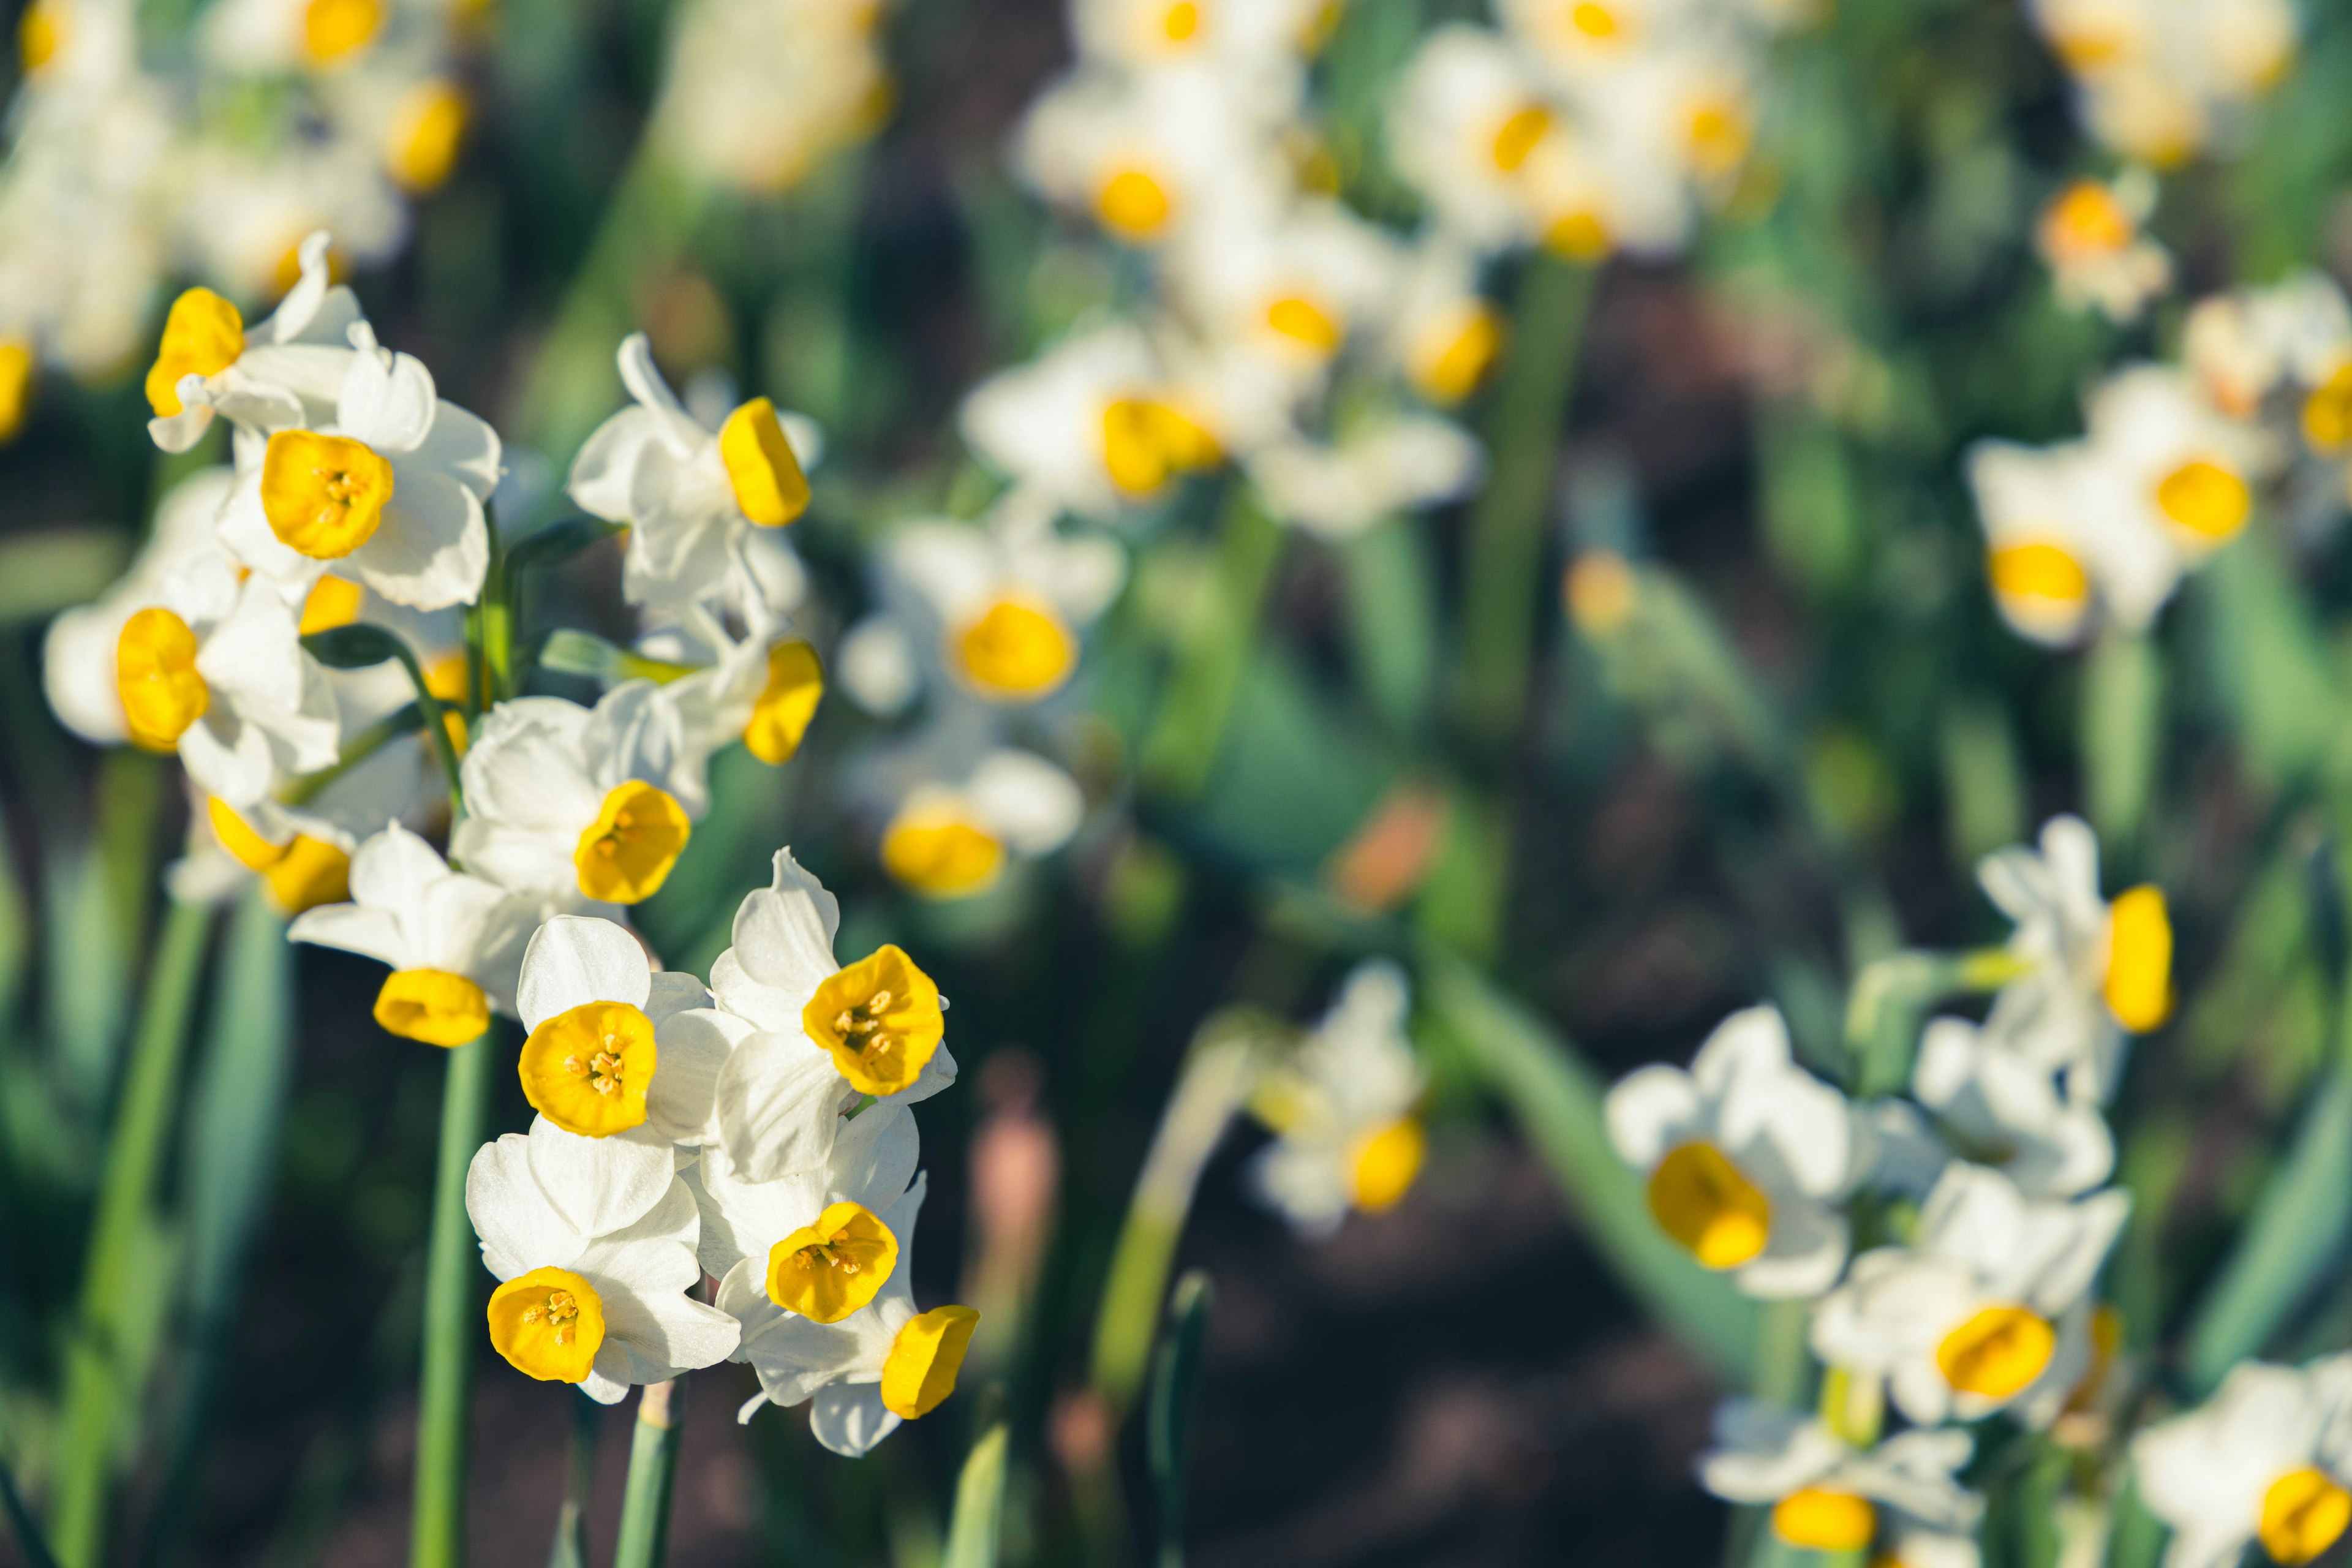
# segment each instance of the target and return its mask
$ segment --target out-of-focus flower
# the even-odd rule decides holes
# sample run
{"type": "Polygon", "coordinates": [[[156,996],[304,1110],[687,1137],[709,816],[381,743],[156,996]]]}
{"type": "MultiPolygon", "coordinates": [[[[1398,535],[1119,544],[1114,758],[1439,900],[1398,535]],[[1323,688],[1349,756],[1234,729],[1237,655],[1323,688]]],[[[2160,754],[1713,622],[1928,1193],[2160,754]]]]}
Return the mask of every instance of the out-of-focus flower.
{"type": "Polygon", "coordinates": [[[1547,238],[1537,226],[1526,181],[1530,161],[1542,142],[1571,134],[1528,58],[1493,30],[1451,22],[1431,30],[1401,78],[1386,126],[1391,155],[1399,169],[1426,196],[1444,230],[1482,252],[1547,238]]]}
{"type": "Polygon", "coordinates": [[[917,647],[933,645],[940,666],[959,689],[994,704],[1025,704],[1050,696],[1066,683],[1077,665],[1080,634],[1115,598],[1126,574],[1123,552],[1108,539],[1060,535],[1048,529],[1002,529],[937,520],[907,524],[891,535],[882,552],[885,598],[905,617],[917,647]]]}
{"type": "Polygon", "coordinates": [[[1297,78],[1260,68],[1196,66],[1136,77],[1118,72],[1082,69],[1051,87],[1031,106],[1015,137],[1016,165],[1041,195],[1065,207],[1085,212],[1112,236],[1129,244],[1150,245],[1165,240],[1208,209],[1231,202],[1236,186],[1266,181],[1267,136],[1297,105],[1297,78]]]}
{"type": "Polygon", "coordinates": [[[1393,414],[1369,419],[1330,446],[1294,438],[1271,445],[1251,456],[1249,470],[1276,515],[1326,538],[1349,538],[1392,516],[1460,498],[1476,483],[1484,465],[1479,444],[1453,422],[1425,415],[1393,414]]]}
{"type": "Polygon", "coordinates": [[[1282,1064],[1267,1070],[1251,1094],[1250,1110],[1276,1136],[1252,1166],[1252,1182],[1260,1197],[1307,1236],[1327,1236],[1337,1230],[1350,1210],[1378,1213],[1400,1202],[1418,1174],[1424,1153],[1424,1132],[1413,1109],[1426,1079],[1404,1030],[1411,997],[1405,975],[1391,963],[1362,964],[1349,975],[1328,1013],[1282,1064]]]}
{"type": "Polygon", "coordinates": [[[2125,155],[2162,168],[2176,165],[2234,131],[2250,105],[2279,79],[2293,59],[2298,32],[2294,11],[2285,0],[2027,0],[2029,15],[2076,80],[2081,116],[2095,134],[2125,155]]]}
{"type": "Polygon", "coordinates": [[[2337,411],[2347,395],[2340,374],[2352,359],[2352,309],[2335,279],[2316,271],[2300,273],[2277,284],[2207,297],[2191,308],[2182,334],[2185,363],[2215,406],[2231,418],[2252,419],[2273,390],[2287,382],[2310,395],[2302,412],[2306,433],[2317,422],[2330,447],[2344,420],[2337,411]]]}
{"type": "Polygon", "coordinates": [[[2116,372],[2095,390],[2085,404],[2089,442],[2101,462],[2114,466],[2127,493],[2151,510],[2186,558],[2192,563],[2233,537],[2252,516],[2252,485],[2263,457],[2255,433],[2211,405],[2188,374],[2168,366],[2137,365],[2116,372]]]}
{"type": "Polygon", "coordinates": [[[2116,323],[2136,321],[2149,301],[2168,289],[2173,273],[2169,255],[2142,227],[2155,206],[2156,183],[2144,170],[2133,170],[2110,184],[2085,177],[2068,184],[2043,206],[2035,228],[2036,247],[2051,271],[2058,299],[2071,309],[2095,309],[2116,323]]]}
{"type": "Polygon", "coordinates": [[[2150,525],[2148,509],[2132,504],[2116,471],[2083,441],[2040,448],[1986,440],[1969,448],[1966,468],[1987,542],[1987,570],[1995,605],[2018,634],[2053,646],[2071,646],[2105,618],[2132,632],[2146,630],[2175,590],[2183,569],[2179,549],[2168,533],[2150,525]]]}
{"type": "Polygon", "coordinates": [[[1773,1532],[1791,1546],[1854,1552],[1903,1533],[1924,1531],[1969,1541],[1982,1510],[1982,1500],[1961,1486],[1955,1474],[1969,1459],[1974,1443],[1967,1433],[1948,1429],[1905,1432],[1864,1451],[1838,1438],[1821,1419],[1760,1401],[1734,1398],[1718,1406],[1714,1418],[1714,1445],[1696,1462],[1702,1484],[1713,1494],[1737,1503],[1770,1506],[1773,1532]]]}
{"type": "Polygon", "coordinates": [[[862,0],[696,0],[680,10],[653,122],[661,145],[682,168],[701,178],[754,193],[780,193],[798,184],[826,157],[871,135],[884,123],[893,101],[891,79],[875,36],[884,5],[862,0]]]}
{"type": "Polygon", "coordinates": [[[2137,1491],[2147,1508],[2173,1531],[2165,1568],[2224,1568],[2242,1560],[2249,1544],[2258,1542],[2273,1561],[2293,1568],[2318,1558],[2352,1525],[2352,1358],[2336,1354],[2297,1369],[2249,1361],[2233,1367],[2207,1405],[2145,1429],[2130,1445],[2137,1491]]]}
{"type": "Polygon", "coordinates": [[[878,760],[869,773],[893,772],[912,775],[880,832],[882,867],[898,884],[928,899],[955,899],[982,893],[996,884],[1011,857],[1037,859],[1059,848],[1076,834],[1084,818],[1085,798],[1075,780],[1045,758],[1018,747],[993,746],[973,756],[946,733],[951,726],[920,738],[895,755],[878,760]]]}
{"type": "Polygon", "coordinates": [[[2000,1169],[2027,1198],[2070,1197],[2089,1191],[2107,1180],[2116,1161],[2113,1137],[2095,1103],[2063,1095],[2047,1065],[2013,1047],[2001,1034],[1957,1017],[1931,1020],[1923,1034],[1914,1071],[1913,1093],[1933,1115],[1943,1139],[1963,1157],[2000,1169]]]}

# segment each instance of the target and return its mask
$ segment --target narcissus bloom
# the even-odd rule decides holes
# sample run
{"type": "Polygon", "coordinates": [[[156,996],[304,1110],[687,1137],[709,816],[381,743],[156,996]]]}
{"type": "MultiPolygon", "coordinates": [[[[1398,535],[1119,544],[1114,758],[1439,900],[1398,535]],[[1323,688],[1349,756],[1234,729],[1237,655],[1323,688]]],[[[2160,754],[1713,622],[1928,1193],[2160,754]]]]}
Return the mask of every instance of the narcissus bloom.
{"type": "Polygon", "coordinates": [[[1080,634],[1115,598],[1126,576],[1124,553],[1108,539],[1061,535],[1048,527],[993,527],[936,520],[908,524],[893,534],[883,549],[884,593],[918,643],[932,642],[940,666],[958,689],[992,703],[1016,705],[1035,702],[1061,689],[1077,667],[1080,634]]]}
{"type": "Polygon", "coordinates": [[[2147,1510],[2172,1530],[2164,1568],[2231,1568],[2256,1541],[2273,1562],[2294,1568],[2316,1559],[2339,1539],[2352,1521],[2352,1357],[2336,1354],[2298,1370],[2253,1361],[2236,1365],[2206,1405],[2144,1429],[2130,1445],[2137,1493],[2147,1510]]]}
{"type": "Polygon", "coordinates": [[[2129,632],[2146,631],[2177,587],[2185,566],[2180,545],[2129,492],[2125,476],[2084,440],[2039,448],[2001,441],[1981,441],[1969,449],[1965,466],[1986,540],[1988,577],[1996,606],[2013,629],[2034,641],[2062,647],[2077,643],[2105,620],[2129,632]]]}
{"type": "Polygon", "coordinates": [[[2013,1046],[2000,1032],[1957,1018],[1944,1017],[1932,1020],[1924,1031],[1914,1069],[1913,1094],[1934,1116],[1943,1139],[1962,1156],[2000,1168],[2028,1198],[2069,1197],[2089,1191],[2107,1180],[2115,1163],[2115,1142],[2096,1103],[2062,1094],[2048,1067],[2013,1046]]]}
{"type": "Polygon", "coordinates": [[[2114,322],[2128,324],[2171,285],[2172,268],[2169,255],[2142,227],[2155,205],[2156,185],[2146,171],[2135,170],[2111,183],[2084,177],[2063,186],[2044,205],[2035,227],[2036,248],[2052,272],[2053,288],[2061,302],[2074,309],[2095,309],[2114,322]]]}
{"type": "Polygon", "coordinates": [[[1047,856],[1072,839],[1085,817],[1086,801],[1077,783],[1050,761],[1023,748],[987,744],[963,726],[947,720],[898,751],[874,759],[866,771],[873,777],[911,778],[882,828],[879,847],[883,868],[898,884],[928,900],[951,900],[978,895],[996,886],[1009,863],[1047,856]]]}
{"type": "Polygon", "coordinates": [[[1454,422],[1424,414],[1391,413],[1368,418],[1329,445],[1296,437],[1270,444],[1251,455],[1247,469],[1276,517],[1331,540],[1349,538],[1389,518],[1458,499],[1475,484],[1485,465],[1479,443],[1454,422]]]}
{"type": "Polygon", "coordinates": [[[1823,1362],[1886,1376],[1893,1403],[1917,1424],[1975,1419],[2004,1408],[2031,1427],[2048,1426],[2092,1364],[2090,1289],[2129,1212],[2130,1194],[2112,1188],[2079,1201],[2026,1199],[2006,1175],[1985,1167],[1955,1163],[1927,1198],[1912,1246],[1878,1248],[1855,1258],[1846,1281],[1815,1305],[1811,1346],[1823,1362]]]}
{"type": "Polygon", "coordinates": [[[1415,1108],[1426,1079],[1405,1032],[1411,993],[1404,973],[1391,963],[1361,964],[1349,975],[1328,1011],[1285,1061],[1265,1073],[1250,1099],[1251,1110],[1276,1136],[1252,1165],[1252,1182],[1258,1194],[1307,1236],[1328,1236],[1352,1209],[1379,1213],[1401,1200],[1420,1171],[1425,1139],[1415,1108]]]}
{"type": "Polygon", "coordinates": [[[330,421],[354,356],[348,331],[362,316],[350,289],[331,284],[329,266],[330,235],[318,230],[299,246],[299,279],[270,317],[248,331],[236,305],[206,288],[189,289],[172,305],[144,389],[156,416],[148,427],[158,447],[172,453],[188,450],[204,436],[215,414],[223,414],[263,437],[274,427],[330,421]],[[195,386],[182,387],[190,375],[198,378],[195,386]]]}
{"type": "Polygon", "coordinates": [[[1714,1446],[1697,1459],[1699,1477],[1709,1492],[1732,1502],[1769,1506],[1774,1533],[1790,1545],[1829,1551],[1859,1552],[1916,1530],[1969,1539],[1982,1513],[1982,1500],[1958,1483],[1955,1474],[1969,1459],[1974,1443],[1968,1433],[1948,1429],[1905,1432],[1862,1451],[1837,1437],[1821,1419],[1760,1401],[1734,1398],[1718,1406],[1714,1418],[1714,1446]]]}
{"type": "Polygon", "coordinates": [[[841,1121],[824,1165],[764,1182],[747,1181],[722,1144],[708,1144],[688,1177],[703,1212],[700,1256],[705,1270],[722,1279],[738,1268],[749,1269],[775,1305],[823,1322],[835,1322],[869,1303],[898,1266],[899,1241],[879,1218],[901,1199],[914,1175],[919,1150],[912,1113],[902,1105],[876,1104],[841,1121]]]}
{"type": "Polygon", "coordinates": [[[2193,563],[2233,538],[2252,516],[2252,486],[2267,463],[2259,434],[2209,402],[2195,378],[2177,367],[2143,364],[2118,370],[2093,390],[2084,405],[2089,442],[2097,458],[2118,475],[2122,493],[2193,563]]]}
{"type": "Polygon", "coordinates": [[[1874,1163],[1872,1131],[1843,1096],[1795,1064],[1779,1011],[1765,1005],[1733,1015],[1710,1036],[1687,1071],[1662,1065],[1640,1068],[1612,1088],[1605,1107],[1611,1139],[1621,1157],[1645,1173],[1648,1207],[1664,1232],[1707,1268],[1731,1271],[1743,1291],[1760,1297],[1811,1297],[1834,1283],[1846,1260],[1850,1232],[1841,1202],[1874,1163]]]}
{"type": "Polygon", "coordinates": [[[559,915],[533,933],[522,960],[517,991],[518,1014],[529,1033],[520,1051],[520,1074],[527,1100],[544,1119],[571,1133],[599,1141],[645,1129],[641,1135],[663,1145],[699,1143],[710,1124],[714,1089],[729,1047],[725,1032],[710,1026],[704,987],[691,975],[654,970],[635,936],[608,920],[559,915]]]}

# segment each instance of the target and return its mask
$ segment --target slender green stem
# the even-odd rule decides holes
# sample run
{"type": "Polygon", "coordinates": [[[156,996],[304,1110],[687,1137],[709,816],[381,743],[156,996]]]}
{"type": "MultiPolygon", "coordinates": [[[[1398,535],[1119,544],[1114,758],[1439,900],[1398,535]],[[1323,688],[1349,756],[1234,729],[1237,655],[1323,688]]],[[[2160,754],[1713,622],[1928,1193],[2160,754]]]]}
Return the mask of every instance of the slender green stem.
{"type": "Polygon", "coordinates": [[[614,1559],[614,1568],[657,1568],[665,1561],[684,1405],[685,1379],[647,1385],[640,1395],[614,1559]]]}
{"type": "Polygon", "coordinates": [[[1235,485],[1221,524],[1213,581],[1178,644],[1153,725],[1142,746],[1139,768],[1149,786],[1179,800],[1199,795],[1215,763],[1236,693],[1255,645],[1261,611],[1274,578],[1283,540],[1282,531],[1246,485],[1235,485]]]}
{"type": "Polygon", "coordinates": [[[84,1270],[77,1327],[68,1351],[65,1390],[57,1446],[53,1531],[56,1552],[65,1568],[95,1568],[102,1554],[110,1486],[123,1420],[140,1392],[131,1383],[126,1337],[133,1296],[153,1288],[141,1247],[152,1230],[155,1180],[171,1129],[193,1005],[200,979],[212,910],[200,903],[173,903],[165,916],[111,1131],[84,1270]]]}
{"type": "Polygon", "coordinates": [[[2137,865],[2154,787],[2162,722],[2163,671],[2158,653],[2146,634],[2111,628],[2093,648],[2087,664],[2083,692],[2082,740],[2086,804],[2106,858],[2127,868],[2137,865]]]}
{"type": "Polygon", "coordinates": [[[480,1321],[478,1309],[481,1271],[464,1196],[467,1170],[483,1137],[493,1058],[492,1035],[487,1034],[448,1053],[425,1275],[419,1419],[410,1562],[413,1568],[457,1568],[464,1563],[468,1397],[471,1364],[480,1321]]]}
{"type": "Polygon", "coordinates": [[[478,606],[481,621],[481,647],[484,679],[480,690],[482,702],[494,704],[514,695],[512,660],[519,590],[493,517],[490,531],[490,559],[478,606]]]}
{"type": "Polygon", "coordinates": [[[588,1568],[585,1511],[593,1478],[596,1441],[604,1407],[581,1392],[572,1397],[572,1419],[567,1447],[565,1489],[549,1559],[549,1568],[588,1568]]]}

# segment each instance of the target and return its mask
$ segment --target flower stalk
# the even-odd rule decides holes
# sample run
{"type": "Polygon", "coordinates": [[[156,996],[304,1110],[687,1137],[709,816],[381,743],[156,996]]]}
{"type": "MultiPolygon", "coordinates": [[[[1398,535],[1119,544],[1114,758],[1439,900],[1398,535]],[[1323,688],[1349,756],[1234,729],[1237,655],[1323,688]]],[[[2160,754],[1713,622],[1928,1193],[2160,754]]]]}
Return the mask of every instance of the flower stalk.
{"type": "Polygon", "coordinates": [[[447,1053],[425,1277],[416,1470],[413,1500],[411,1568],[457,1568],[465,1562],[466,1485],[470,1369],[479,1327],[480,1268],[464,1197],[468,1163],[482,1141],[490,1086],[491,1035],[487,1034],[447,1053]]]}
{"type": "Polygon", "coordinates": [[[646,1385],[639,1401],[614,1561],[615,1568],[658,1568],[665,1559],[684,1407],[685,1379],[646,1385]]]}

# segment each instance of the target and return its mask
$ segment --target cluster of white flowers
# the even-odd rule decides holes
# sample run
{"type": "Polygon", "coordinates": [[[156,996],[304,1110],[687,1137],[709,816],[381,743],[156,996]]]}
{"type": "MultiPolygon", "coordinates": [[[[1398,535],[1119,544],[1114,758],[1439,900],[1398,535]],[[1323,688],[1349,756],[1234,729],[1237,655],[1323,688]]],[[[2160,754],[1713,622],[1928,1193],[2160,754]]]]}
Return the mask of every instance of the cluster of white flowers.
{"type": "Polygon", "coordinates": [[[245,303],[284,293],[299,278],[298,242],[322,226],[339,236],[338,265],[368,265],[388,258],[405,236],[408,197],[440,184],[452,170],[467,121],[467,100],[456,75],[457,46],[471,16],[467,0],[220,0],[167,66],[142,59],[134,6],[126,0],[35,0],[19,20],[25,73],[7,110],[8,157],[0,174],[0,439],[20,425],[35,370],[46,362],[84,377],[103,376],[132,360],[163,279],[173,274],[197,276],[245,303]]]}
{"type": "Polygon", "coordinates": [[[829,153],[866,138],[881,126],[892,104],[893,88],[876,35],[885,8],[879,0],[690,0],[673,19],[674,37],[654,120],[655,136],[678,165],[697,176],[750,193],[779,193],[799,183],[829,153]]]}
{"type": "Polygon", "coordinates": [[[1409,1190],[1423,1164],[1426,1139],[1416,1109],[1427,1079],[1404,1032],[1411,998],[1407,978],[1393,963],[1371,961],[1349,973],[1324,1017],[1291,1052],[1259,1074],[1249,1098],[1250,1110],[1275,1136],[1252,1166],[1253,1182],[1261,1201],[1284,1215],[1301,1234],[1319,1239],[1334,1233],[1350,1212],[1379,1213],[1394,1205],[1409,1190]]]}
{"type": "Polygon", "coordinates": [[[2093,135],[2125,156],[2160,167],[2174,165],[2240,132],[2248,107],[2279,80],[2294,60],[2298,21],[2290,0],[2024,0],[2030,17],[2074,79],[2079,116],[2093,135]]]}
{"type": "Polygon", "coordinates": [[[2170,1011],[2171,930],[2161,891],[2140,886],[2109,901],[2100,893],[2096,840],[2080,820],[2063,816],[2045,826],[2038,850],[2016,847],[1989,857],[1979,870],[1986,892],[2016,927],[1992,967],[2009,975],[1982,1024],[1939,1016],[1923,1030],[1907,1098],[1860,1104],[1798,1064],[1779,1013],[1759,1006],[1725,1021],[1689,1068],[1645,1067],[1618,1083],[1606,1100],[1607,1127],[1620,1155],[1643,1173],[1648,1206],[1659,1227],[1707,1268],[1727,1272],[1748,1295],[1811,1302],[1810,1348],[1830,1373],[1820,1417],[1743,1399],[1721,1410],[1701,1479],[1719,1497],[1771,1507],[1772,1528],[1791,1544],[1847,1552],[1872,1547],[1913,1567],[1974,1564],[1981,1500],[1957,1479],[1974,1451],[1968,1426],[1997,1413],[2034,1430],[2092,1409],[2116,1375],[2115,1319],[2098,1306],[2095,1282],[2129,1211],[2128,1194],[2106,1184],[2116,1159],[2103,1109],[2116,1089],[2126,1037],[2159,1026],[2170,1011]],[[1909,1427],[1888,1436],[1882,1422],[1889,1404],[1909,1427]]]}

